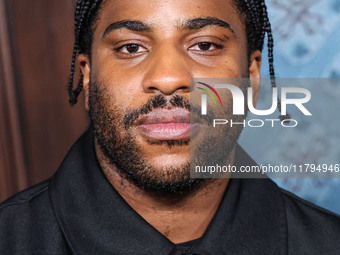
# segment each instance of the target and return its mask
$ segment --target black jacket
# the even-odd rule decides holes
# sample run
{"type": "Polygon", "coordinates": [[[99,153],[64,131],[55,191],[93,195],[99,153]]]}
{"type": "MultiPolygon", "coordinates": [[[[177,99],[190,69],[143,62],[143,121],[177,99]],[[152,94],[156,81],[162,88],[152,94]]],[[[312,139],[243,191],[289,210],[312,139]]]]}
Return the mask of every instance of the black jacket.
{"type": "MultiPolygon", "coordinates": [[[[51,254],[156,254],[212,254],[263,255],[267,254],[326,255],[340,254],[340,218],[299,198],[279,188],[270,179],[232,179],[219,208],[205,234],[183,253],[171,242],[140,217],[122,198],[108,182],[99,167],[94,150],[92,133],[88,131],[72,148],[57,172],[52,178],[20,193],[9,199],[0,205],[0,255],[51,254]]],[[[235,161],[243,164],[254,163],[239,147],[235,161]]]]}

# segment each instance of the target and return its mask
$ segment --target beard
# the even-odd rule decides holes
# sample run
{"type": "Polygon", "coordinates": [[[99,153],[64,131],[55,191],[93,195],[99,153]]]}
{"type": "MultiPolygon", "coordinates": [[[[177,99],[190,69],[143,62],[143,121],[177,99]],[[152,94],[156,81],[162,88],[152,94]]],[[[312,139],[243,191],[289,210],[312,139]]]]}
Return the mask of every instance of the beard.
{"type": "MultiPolygon", "coordinates": [[[[191,194],[214,180],[210,179],[190,178],[190,169],[192,165],[203,165],[213,160],[219,163],[224,162],[234,147],[242,129],[241,127],[229,128],[227,126],[220,132],[213,136],[204,135],[196,144],[194,148],[190,148],[190,161],[177,166],[170,165],[161,167],[153,166],[145,157],[143,151],[143,147],[138,144],[137,140],[132,132],[132,128],[135,122],[142,117],[155,109],[164,108],[162,109],[182,108],[190,111],[190,114],[198,114],[200,108],[191,104],[186,97],[175,94],[169,98],[162,95],[162,94],[150,97],[146,104],[134,109],[124,109],[122,106],[115,104],[110,95],[101,83],[94,82],[90,83],[89,94],[89,101],[90,109],[89,113],[95,136],[99,146],[111,165],[117,168],[124,177],[131,180],[135,185],[144,190],[158,194],[173,196],[184,196],[191,194]],[[222,136],[226,143],[221,143],[222,136]]],[[[163,140],[161,141],[146,141],[153,146],[159,146],[160,152],[163,146],[171,147],[176,146],[189,146],[190,140],[163,140]]],[[[230,115],[231,101],[228,110],[230,115]]]]}

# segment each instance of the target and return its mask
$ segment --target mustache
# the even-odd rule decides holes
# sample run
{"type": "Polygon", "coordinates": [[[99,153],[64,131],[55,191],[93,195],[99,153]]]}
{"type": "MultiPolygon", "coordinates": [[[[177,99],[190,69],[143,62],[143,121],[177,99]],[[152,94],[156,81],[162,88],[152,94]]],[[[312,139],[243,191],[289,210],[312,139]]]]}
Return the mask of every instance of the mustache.
{"type": "Polygon", "coordinates": [[[159,108],[163,109],[165,108],[169,110],[176,108],[182,108],[191,112],[189,113],[196,115],[198,119],[201,119],[210,123],[216,118],[214,113],[209,111],[207,115],[201,117],[201,111],[200,107],[196,105],[190,104],[190,101],[186,97],[178,95],[174,95],[170,98],[167,98],[163,95],[157,95],[152,97],[148,100],[146,104],[137,109],[131,111],[124,116],[124,126],[126,130],[133,126],[133,123],[144,115],[148,114],[154,110],[159,108]]]}
{"type": "Polygon", "coordinates": [[[124,117],[124,125],[125,129],[129,129],[137,119],[138,119],[142,116],[147,114],[156,109],[161,108],[171,109],[174,108],[182,108],[187,110],[190,111],[190,104],[189,100],[185,97],[177,95],[173,95],[170,99],[168,99],[163,95],[158,95],[150,98],[146,104],[137,109],[131,111],[127,114],[124,117]]]}

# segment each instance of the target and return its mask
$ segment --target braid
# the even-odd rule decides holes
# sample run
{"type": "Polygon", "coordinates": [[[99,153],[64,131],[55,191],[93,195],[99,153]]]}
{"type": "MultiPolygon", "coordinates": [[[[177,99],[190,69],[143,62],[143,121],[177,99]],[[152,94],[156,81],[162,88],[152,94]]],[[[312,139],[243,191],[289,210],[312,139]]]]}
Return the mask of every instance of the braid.
{"type": "MultiPolygon", "coordinates": [[[[69,95],[69,101],[71,105],[72,105],[76,104],[78,95],[73,89],[74,72],[75,62],[78,48],[77,50],[77,48],[75,44],[74,47],[72,56],[71,69],[71,73],[69,79],[67,88],[69,95]]],[[[79,87],[79,84],[77,88],[76,91],[79,87]]]]}
{"type": "MultiPolygon", "coordinates": [[[[274,64],[274,53],[273,55],[274,42],[271,27],[268,16],[267,9],[266,5],[263,3],[261,3],[263,12],[264,14],[264,23],[265,25],[263,30],[267,33],[268,43],[267,41],[268,47],[268,53],[269,71],[271,80],[271,84],[272,88],[275,88],[276,86],[275,74],[274,67],[273,62],[274,64]]],[[[280,115],[281,122],[282,121],[286,119],[290,119],[290,116],[287,112],[285,116],[280,115]]],[[[278,97],[277,101],[280,114],[282,112],[281,107],[281,100],[278,97]]]]}
{"type": "MultiPolygon", "coordinates": [[[[272,88],[276,88],[275,72],[274,67],[274,56],[273,52],[274,46],[274,41],[270,22],[268,16],[267,8],[264,0],[234,0],[234,3],[240,12],[245,17],[246,23],[246,28],[248,44],[248,55],[249,55],[256,50],[262,51],[265,37],[266,33],[267,35],[268,60],[269,66],[269,71],[271,82],[272,88]]],[[[290,119],[289,113],[284,116],[279,115],[281,120],[290,119]]],[[[277,100],[278,108],[281,113],[281,102],[279,98],[277,100]]]]}
{"type": "Polygon", "coordinates": [[[92,24],[96,17],[98,13],[97,13],[102,0],[78,0],[76,6],[74,23],[75,25],[75,40],[72,57],[71,66],[71,70],[67,88],[69,95],[69,101],[71,105],[77,104],[77,98],[82,90],[83,86],[83,75],[84,74],[80,73],[80,79],[77,88],[73,90],[74,76],[76,58],[78,53],[83,53],[91,55],[92,29],[92,24]]]}

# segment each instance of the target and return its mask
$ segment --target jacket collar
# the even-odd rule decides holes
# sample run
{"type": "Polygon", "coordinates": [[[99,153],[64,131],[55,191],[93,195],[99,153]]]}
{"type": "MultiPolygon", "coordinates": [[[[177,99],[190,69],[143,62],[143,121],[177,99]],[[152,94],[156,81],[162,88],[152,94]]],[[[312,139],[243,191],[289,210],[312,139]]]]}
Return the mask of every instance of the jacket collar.
{"type": "MultiPolygon", "coordinates": [[[[105,177],[101,170],[95,154],[93,132],[90,128],[76,143],[71,149],[58,170],[51,180],[50,195],[54,212],[67,241],[75,254],[135,254],[137,250],[139,254],[169,254],[176,246],[162,235],[133,210],[116,191],[105,177]]],[[[287,227],[284,202],[279,189],[270,179],[232,179],[219,208],[206,232],[193,247],[196,252],[202,254],[277,254],[287,254],[287,227]]],[[[252,164],[250,157],[240,148],[238,148],[235,161],[236,165],[252,164]]]]}

